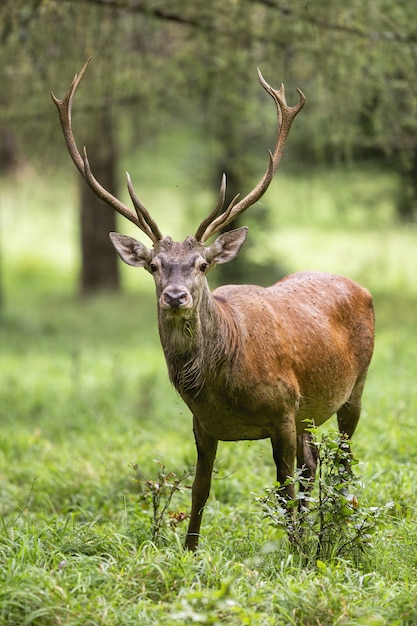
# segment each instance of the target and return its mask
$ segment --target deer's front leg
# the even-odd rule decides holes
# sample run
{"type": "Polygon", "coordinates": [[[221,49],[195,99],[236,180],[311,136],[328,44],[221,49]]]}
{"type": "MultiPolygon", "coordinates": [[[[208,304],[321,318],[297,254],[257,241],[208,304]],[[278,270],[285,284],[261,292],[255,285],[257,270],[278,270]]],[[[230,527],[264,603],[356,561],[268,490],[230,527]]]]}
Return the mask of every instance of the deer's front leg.
{"type": "Polygon", "coordinates": [[[190,550],[195,551],[197,547],[204,506],[209,495],[210,490],[213,467],[217,449],[218,441],[207,434],[202,430],[196,418],[194,416],[193,426],[197,452],[197,460],[195,477],[192,488],[192,503],[190,521],[185,543],[185,547],[190,550]]]}

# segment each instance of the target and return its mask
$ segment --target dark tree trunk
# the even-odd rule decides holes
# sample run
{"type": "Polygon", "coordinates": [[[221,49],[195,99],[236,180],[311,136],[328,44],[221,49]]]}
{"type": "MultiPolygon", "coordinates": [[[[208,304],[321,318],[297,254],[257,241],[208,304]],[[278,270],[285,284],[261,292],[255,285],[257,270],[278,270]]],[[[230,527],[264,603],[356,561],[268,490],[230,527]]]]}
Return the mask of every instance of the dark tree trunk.
{"type": "Polygon", "coordinates": [[[400,174],[401,178],[400,183],[400,191],[397,206],[397,212],[399,217],[402,222],[415,222],[417,218],[417,146],[416,148],[400,160],[400,174]]]}
{"type": "MultiPolygon", "coordinates": [[[[81,265],[80,287],[82,295],[88,295],[105,290],[118,290],[120,286],[119,266],[117,258],[108,236],[109,232],[116,230],[116,213],[98,198],[81,178],[80,183],[80,229],[82,258],[81,265]]],[[[104,122],[95,135],[88,140],[89,157],[93,172],[98,181],[113,195],[117,195],[116,186],[116,165],[117,161],[114,140],[113,129],[107,115],[104,115],[104,122]]]]}
{"type": "Polygon", "coordinates": [[[7,126],[0,127],[0,174],[6,174],[13,173],[17,170],[19,162],[18,159],[18,152],[13,131],[7,126]]]}
{"type": "MultiPolygon", "coordinates": [[[[0,129],[0,176],[16,173],[19,164],[18,157],[18,151],[13,132],[9,126],[2,126],[0,129]]],[[[3,309],[4,301],[3,282],[1,249],[0,251],[0,311],[3,309]]]]}
{"type": "Polygon", "coordinates": [[[3,288],[3,281],[2,270],[2,266],[1,249],[0,251],[0,314],[1,314],[3,307],[4,303],[3,288]]]}
{"type": "MultiPolygon", "coordinates": [[[[81,291],[85,296],[101,290],[118,290],[120,285],[119,276],[119,267],[116,256],[109,240],[108,233],[115,230],[115,213],[93,194],[91,190],[83,183],[81,190],[81,244],[82,252],[81,275],[81,291]]],[[[105,184],[106,180],[97,166],[95,172],[105,184]]]]}

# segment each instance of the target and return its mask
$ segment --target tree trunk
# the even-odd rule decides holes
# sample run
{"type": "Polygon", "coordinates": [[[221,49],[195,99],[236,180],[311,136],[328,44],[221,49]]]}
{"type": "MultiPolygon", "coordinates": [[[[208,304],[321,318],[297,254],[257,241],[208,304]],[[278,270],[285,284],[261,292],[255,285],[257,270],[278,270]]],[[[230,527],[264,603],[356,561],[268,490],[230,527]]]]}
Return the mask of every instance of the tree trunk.
{"type": "Polygon", "coordinates": [[[0,315],[2,311],[4,303],[3,288],[3,281],[2,270],[2,266],[1,249],[0,252],[0,315]]]}
{"type": "MultiPolygon", "coordinates": [[[[16,173],[18,166],[18,151],[14,135],[11,127],[3,125],[4,126],[0,126],[0,176],[12,175],[16,173]]],[[[3,277],[2,270],[2,252],[0,248],[0,312],[2,311],[4,304],[3,277]]]]}
{"type": "Polygon", "coordinates": [[[2,126],[0,129],[0,175],[13,173],[17,170],[18,164],[18,153],[14,135],[12,129],[7,126],[2,126]]]}
{"type": "MultiPolygon", "coordinates": [[[[105,290],[118,290],[120,286],[119,264],[115,253],[108,236],[109,232],[116,229],[116,213],[96,196],[86,184],[84,180],[80,180],[80,216],[81,258],[80,290],[83,295],[88,295],[105,290]]],[[[109,116],[104,113],[101,126],[97,126],[97,132],[88,140],[89,156],[93,172],[98,181],[113,195],[117,195],[116,186],[116,165],[117,161],[114,138],[114,133],[109,116]]]]}
{"type": "Polygon", "coordinates": [[[417,218],[417,146],[409,153],[399,160],[400,164],[400,190],[397,205],[397,214],[402,222],[415,222],[417,218]]]}

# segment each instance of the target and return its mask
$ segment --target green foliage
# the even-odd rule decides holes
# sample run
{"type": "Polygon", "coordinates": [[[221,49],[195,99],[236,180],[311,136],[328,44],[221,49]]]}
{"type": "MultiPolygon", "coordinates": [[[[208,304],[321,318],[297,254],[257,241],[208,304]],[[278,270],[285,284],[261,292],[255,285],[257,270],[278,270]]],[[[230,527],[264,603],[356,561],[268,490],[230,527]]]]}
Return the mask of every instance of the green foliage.
{"type": "Polygon", "coordinates": [[[360,557],[374,547],[372,539],[382,527],[383,514],[395,504],[390,502],[382,506],[365,506],[362,496],[364,487],[361,477],[354,473],[353,467],[359,462],[352,456],[348,438],[338,432],[329,432],[319,437],[316,428],[309,428],[312,438],[311,444],[317,449],[317,479],[314,494],[310,493],[312,479],[306,478],[301,470],[292,478],[288,478],[287,483],[299,488],[296,499],[288,502],[279,484],[275,488],[266,490],[266,497],[256,497],[265,515],[275,527],[285,530],[288,538],[291,551],[300,558],[303,566],[313,566],[322,567],[323,562],[334,563],[341,559],[350,560],[356,567],[360,561],[360,557]]]}

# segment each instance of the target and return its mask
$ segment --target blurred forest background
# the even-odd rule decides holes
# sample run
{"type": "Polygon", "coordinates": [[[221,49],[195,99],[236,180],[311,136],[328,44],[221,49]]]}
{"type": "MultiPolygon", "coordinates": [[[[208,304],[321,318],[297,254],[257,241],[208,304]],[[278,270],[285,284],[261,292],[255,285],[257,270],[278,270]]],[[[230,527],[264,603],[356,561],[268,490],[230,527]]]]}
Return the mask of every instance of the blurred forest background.
{"type": "MultiPolygon", "coordinates": [[[[402,0],[0,0],[0,624],[50,624],[124,626],[156,624],[367,624],[412,626],[417,623],[417,442],[415,431],[417,408],[417,4],[402,0]],[[231,281],[269,284],[288,272],[318,269],[348,275],[373,292],[377,320],[375,352],[365,388],[362,417],[352,445],[364,487],[358,500],[369,512],[389,504],[383,526],[361,559],[335,559],[306,571],[298,565],[290,546],[268,523],[254,499],[274,478],[270,441],[220,445],[216,473],[197,560],[178,549],[186,528],[166,519],[161,547],[151,546],[152,507],[143,507],[143,479],[157,485],[154,460],[179,476],[196,462],[191,415],[170,385],[158,336],[153,279],[120,262],[107,236],[111,229],[149,241],[140,231],[95,198],[69,158],[51,92],[61,99],[89,56],[93,59],[75,97],[72,126],[80,150],[85,144],[97,180],[130,206],[124,171],[129,171],[137,194],[164,233],[180,241],[193,232],[216,203],[222,171],[227,175],[229,197],[252,190],[265,170],[276,135],[276,106],[258,83],[256,67],[275,89],[284,82],[288,105],[298,103],[297,86],[307,95],[306,105],[294,121],[281,165],[265,196],[244,214],[240,223],[249,226],[249,236],[237,260],[216,268],[209,278],[211,284],[231,281]]],[[[176,492],[176,512],[189,510],[189,491],[176,492]]]]}
{"type": "MultiPolygon", "coordinates": [[[[27,180],[50,189],[46,220],[69,207],[76,251],[77,290],[84,294],[120,287],[120,267],[106,234],[115,228],[115,215],[92,196],[67,155],[50,91],[63,98],[73,77],[90,55],[94,57],[74,103],[74,130],[80,147],[86,144],[96,177],[111,191],[125,200],[124,169],[130,170],[138,194],[165,232],[181,238],[193,230],[214,204],[222,171],[227,172],[229,196],[247,192],[259,179],[267,163],[267,149],[273,145],[275,131],[274,106],[257,82],[256,66],[275,88],[284,81],[289,105],[297,102],[296,86],[307,94],[307,105],[292,128],[277,190],[286,175],[305,180],[315,171],[351,171],[352,166],[378,180],[390,179],[388,200],[395,220],[411,225],[417,218],[417,23],[414,3],[389,0],[352,0],[343,6],[330,0],[298,1],[262,0],[3,0],[0,9],[0,174],[1,196],[0,283],[2,302],[6,303],[6,256],[13,253],[13,228],[19,218],[27,224],[28,248],[44,247],[47,242],[29,238],[33,224],[42,217],[26,194],[18,216],[11,214],[10,194],[17,194],[27,180]],[[174,200],[177,190],[182,198],[180,209],[174,200]]],[[[251,209],[245,222],[253,226],[254,242],[258,231],[268,231],[272,202],[251,209]]],[[[250,247],[240,262],[226,266],[221,280],[245,281],[251,274],[250,247]]],[[[288,202],[280,190],[274,211],[278,216],[288,202]]],[[[372,215],[372,200],[363,223],[376,222],[381,216],[372,215]]],[[[285,208],[294,215],[303,208],[296,205],[285,208]]],[[[375,185],[375,196],[386,192],[375,185]]]]}

